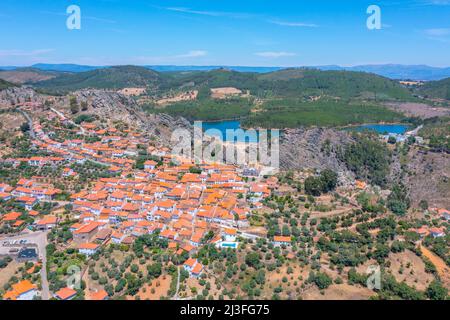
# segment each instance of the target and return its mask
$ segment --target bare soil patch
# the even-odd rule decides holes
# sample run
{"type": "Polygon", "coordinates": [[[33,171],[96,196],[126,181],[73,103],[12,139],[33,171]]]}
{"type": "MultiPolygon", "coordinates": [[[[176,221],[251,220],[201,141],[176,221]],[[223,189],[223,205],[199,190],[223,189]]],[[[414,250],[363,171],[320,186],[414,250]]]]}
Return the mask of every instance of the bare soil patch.
{"type": "Polygon", "coordinates": [[[405,281],[409,286],[416,287],[417,290],[423,291],[427,288],[430,282],[434,279],[433,275],[425,271],[425,265],[421,258],[409,250],[404,251],[406,252],[391,254],[390,253],[389,258],[391,265],[389,269],[399,283],[400,282],[405,281]]]}
{"type": "Polygon", "coordinates": [[[243,94],[241,93],[243,92],[239,89],[232,87],[225,87],[221,88],[211,88],[211,97],[217,99],[223,99],[230,96],[235,96],[243,94]]]}
{"type": "Polygon", "coordinates": [[[142,95],[146,92],[146,88],[125,88],[120,90],[117,92],[127,96],[138,96],[142,95]]]}
{"type": "Polygon", "coordinates": [[[5,268],[1,269],[0,270],[0,288],[4,288],[3,287],[9,280],[12,276],[14,276],[18,268],[22,265],[24,265],[24,264],[16,262],[15,260],[12,260],[5,268]]]}
{"type": "Polygon", "coordinates": [[[27,83],[32,83],[47,80],[54,78],[56,77],[52,75],[46,75],[35,72],[27,71],[3,71],[1,72],[0,73],[0,78],[7,81],[14,83],[20,84],[27,83]]]}
{"type": "MultiPolygon", "coordinates": [[[[167,296],[168,291],[170,287],[172,277],[169,275],[162,275],[156,279],[152,280],[151,284],[145,284],[139,291],[137,295],[139,296],[141,300],[159,300],[163,296],[167,296]]],[[[128,295],[127,300],[134,300],[134,297],[128,295]]]]}
{"type": "Polygon", "coordinates": [[[353,286],[346,284],[332,284],[330,287],[323,291],[323,295],[320,291],[316,286],[313,286],[308,289],[301,295],[304,300],[366,300],[375,294],[373,291],[367,288],[359,286],[353,286]]]}
{"type": "Polygon", "coordinates": [[[434,107],[426,104],[420,103],[404,102],[406,103],[398,102],[400,103],[390,103],[386,104],[386,106],[396,111],[402,112],[409,116],[413,116],[423,118],[439,117],[441,116],[450,115],[450,109],[442,107],[434,107]]]}
{"type": "Polygon", "coordinates": [[[198,95],[198,90],[194,90],[192,91],[184,92],[172,97],[169,97],[161,99],[156,101],[156,104],[161,105],[165,105],[174,103],[184,101],[196,100],[198,95]]]}
{"type": "Polygon", "coordinates": [[[450,288],[450,269],[442,259],[438,256],[425,247],[421,246],[420,248],[423,255],[429,259],[435,266],[442,282],[449,290],[450,288]]]}

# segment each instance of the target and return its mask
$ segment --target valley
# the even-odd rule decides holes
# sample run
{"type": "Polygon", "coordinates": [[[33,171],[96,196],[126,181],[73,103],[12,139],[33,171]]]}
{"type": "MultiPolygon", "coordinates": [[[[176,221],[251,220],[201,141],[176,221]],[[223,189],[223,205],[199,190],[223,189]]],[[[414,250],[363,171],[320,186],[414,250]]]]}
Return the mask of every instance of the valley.
{"type": "Polygon", "coordinates": [[[0,257],[0,294],[6,299],[17,298],[17,284],[30,286],[38,298],[110,300],[207,299],[224,300],[247,299],[357,299],[444,299],[449,289],[445,273],[450,260],[448,226],[450,199],[450,176],[448,100],[434,89],[423,97],[420,90],[377,75],[357,72],[296,69],[280,70],[261,74],[223,70],[176,72],[165,73],[134,66],[120,66],[79,72],[56,73],[49,79],[42,79],[23,73],[0,82],[0,139],[2,146],[0,165],[0,233],[7,240],[11,235],[48,232],[44,259],[20,261],[13,252],[0,257]],[[197,161],[172,155],[172,133],[177,129],[193,130],[192,122],[205,120],[205,129],[281,128],[279,171],[272,175],[262,173],[260,165],[197,161]],[[378,266],[383,287],[371,289],[366,286],[372,265],[378,266]],[[68,287],[69,266],[82,270],[81,287],[68,287]]]}

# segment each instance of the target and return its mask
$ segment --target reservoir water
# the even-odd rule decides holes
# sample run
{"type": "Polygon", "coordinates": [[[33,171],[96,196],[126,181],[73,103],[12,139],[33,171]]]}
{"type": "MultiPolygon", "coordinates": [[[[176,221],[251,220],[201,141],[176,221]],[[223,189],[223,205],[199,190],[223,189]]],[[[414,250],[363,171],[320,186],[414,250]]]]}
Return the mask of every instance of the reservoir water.
{"type": "Polygon", "coordinates": [[[402,124],[367,124],[363,125],[346,128],[346,130],[363,131],[365,130],[374,131],[380,134],[403,134],[408,131],[409,127],[408,125],[402,124]]]}
{"type": "MultiPolygon", "coordinates": [[[[202,122],[202,128],[206,135],[221,137],[220,138],[225,141],[232,141],[231,139],[227,139],[227,130],[233,130],[234,133],[236,130],[241,129],[240,122],[241,121],[231,120],[229,121],[207,122],[202,122]]],[[[241,142],[258,142],[258,134],[256,131],[256,134],[252,136],[253,135],[243,136],[238,136],[234,141],[241,142]]]]}
{"type": "MultiPolygon", "coordinates": [[[[411,128],[407,125],[403,124],[362,124],[364,125],[353,126],[345,128],[344,130],[361,131],[367,130],[376,132],[380,134],[403,134],[411,128]]],[[[226,141],[229,141],[226,135],[226,131],[229,129],[234,130],[241,129],[240,121],[234,120],[228,120],[230,121],[207,122],[202,122],[202,129],[209,135],[216,136],[220,137],[226,141]]],[[[254,137],[240,137],[235,141],[242,142],[247,141],[254,142],[258,141],[258,136],[254,137]]]]}

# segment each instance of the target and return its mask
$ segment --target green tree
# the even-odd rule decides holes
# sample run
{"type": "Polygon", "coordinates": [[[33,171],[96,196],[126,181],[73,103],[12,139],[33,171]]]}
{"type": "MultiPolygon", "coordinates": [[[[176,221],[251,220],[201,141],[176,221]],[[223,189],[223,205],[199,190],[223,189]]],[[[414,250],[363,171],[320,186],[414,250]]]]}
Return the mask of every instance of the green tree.
{"type": "Polygon", "coordinates": [[[332,280],[326,273],[316,272],[318,273],[311,272],[310,276],[309,277],[309,281],[310,281],[316,284],[319,289],[322,290],[327,288],[332,284],[332,280]]]}
{"type": "Polygon", "coordinates": [[[314,177],[310,176],[311,177],[306,178],[304,183],[305,185],[305,193],[309,195],[316,196],[320,196],[321,193],[323,188],[322,184],[322,180],[318,177],[314,177]]]}
{"type": "Polygon", "coordinates": [[[425,200],[421,200],[419,203],[419,207],[423,210],[427,210],[429,206],[427,201],[425,200]]]}
{"type": "Polygon", "coordinates": [[[386,177],[389,172],[389,166],[391,159],[391,154],[386,145],[376,139],[369,136],[362,135],[355,135],[356,142],[347,146],[344,151],[338,154],[350,170],[354,172],[359,179],[367,179],[372,183],[384,187],[387,181],[386,177]]]}
{"type": "Polygon", "coordinates": [[[69,99],[70,110],[72,114],[75,114],[79,112],[79,106],[77,100],[75,96],[71,96],[69,99]]]}
{"type": "Polygon", "coordinates": [[[329,192],[335,189],[337,185],[338,180],[338,176],[337,173],[332,170],[328,169],[326,169],[321,172],[322,187],[322,191],[325,192],[329,192]]]}
{"type": "Polygon", "coordinates": [[[448,297],[448,290],[443,286],[441,282],[437,280],[433,280],[429,285],[427,289],[426,290],[426,294],[429,299],[434,300],[446,300],[448,297]]]}
{"type": "Polygon", "coordinates": [[[147,268],[149,275],[156,278],[160,276],[162,272],[162,264],[159,262],[157,262],[153,264],[147,266],[147,268]]]}
{"type": "Polygon", "coordinates": [[[20,127],[20,130],[24,133],[28,132],[30,129],[29,123],[28,122],[24,122],[20,127]]]}
{"type": "Polygon", "coordinates": [[[406,187],[402,184],[397,184],[392,187],[392,190],[387,199],[387,205],[390,210],[394,213],[398,215],[404,215],[407,211],[410,206],[410,201],[406,187]]]}
{"type": "Polygon", "coordinates": [[[258,268],[260,263],[260,257],[258,253],[256,252],[251,252],[246,255],[245,260],[246,264],[251,267],[258,268]]]}

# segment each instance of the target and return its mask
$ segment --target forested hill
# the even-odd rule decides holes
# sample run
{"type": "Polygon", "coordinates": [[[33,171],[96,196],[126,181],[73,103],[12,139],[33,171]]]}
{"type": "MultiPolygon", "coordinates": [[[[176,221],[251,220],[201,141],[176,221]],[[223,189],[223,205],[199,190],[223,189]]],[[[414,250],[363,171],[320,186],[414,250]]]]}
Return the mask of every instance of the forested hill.
{"type": "Polygon", "coordinates": [[[450,78],[448,78],[438,81],[433,81],[425,83],[425,84],[417,89],[418,93],[427,98],[437,98],[450,100],[450,78]]]}
{"type": "Polygon", "coordinates": [[[16,85],[7,81],[0,79],[0,90],[1,90],[11,87],[16,86],[16,85]]]}
{"type": "Polygon", "coordinates": [[[71,91],[86,88],[111,89],[119,89],[127,87],[153,87],[158,85],[162,80],[160,74],[154,71],[142,67],[132,66],[117,66],[84,72],[68,74],[63,74],[53,79],[42,81],[36,84],[36,87],[52,91],[71,91]]]}
{"type": "Polygon", "coordinates": [[[22,68],[18,68],[13,70],[0,70],[0,79],[2,79],[12,83],[19,84],[34,83],[54,78],[61,73],[50,71],[45,71],[35,68],[27,67],[22,68]]]}
{"type": "Polygon", "coordinates": [[[362,72],[340,71],[323,71],[311,69],[287,69],[265,74],[259,75],[258,80],[271,84],[272,83],[276,92],[284,96],[298,95],[299,92],[303,92],[307,95],[325,95],[348,98],[353,97],[362,97],[382,99],[407,99],[411,98],[411,93],[397,82],[393,80],[373,74],[362,72]]]}
{"type": "Polygon", "coordinates": [[[346,98],[359,97],[373,99],[402,100],[413,99],[410,91],[402,86],[398,82],[373,74],[360,72],[340,71],[323,71],[312,69],[286,69],[265,74],[257,73],[232,71],[227,69],[220,69],[209,71],[175,72],[161,73],[141,67],[131,66],[118,66],[70,74],[64,74],[49,80],[39,82],[35,85],[40,88],[55,91],[70,91],[85,88],[120,89],[126,87],[147,87],[162,93],[175,90],[182,90],[186,88],[199,89],[201,93],[208,95],[210,88],[225,87],[234,87],[244,91],[249,90],[251,95],[263,97],[271,96],[288,97],[328,96],[346,98]]]}
{"type": "Polygon", "coordinates": [[[242,90],[249,90],[252,95],[261,96],[296,97],[321,96],[323,95],[346,98],[358,97],[384,99],[399,99],[406,100],[412,98],[410,91],[402,86],[398,82],[373,74],[360,72],[340,71],[323,71],[312,69],[286,69],[265,74],[251,73],[244,73],[223,69],[204,72],[192,72],[172,75],[161,88],[168,89],[178,88],[188,84],[199,89],[208,89],[218,87],[235,87],[242,90]]]}

